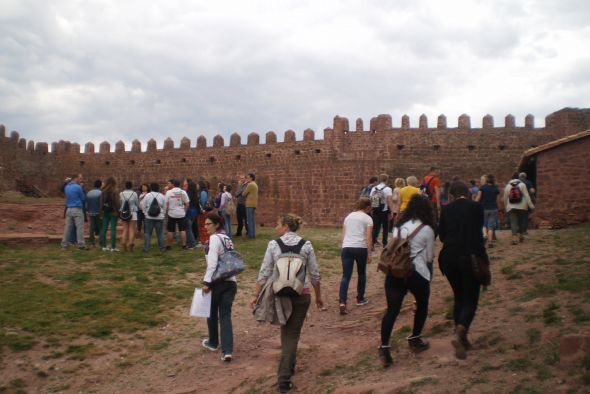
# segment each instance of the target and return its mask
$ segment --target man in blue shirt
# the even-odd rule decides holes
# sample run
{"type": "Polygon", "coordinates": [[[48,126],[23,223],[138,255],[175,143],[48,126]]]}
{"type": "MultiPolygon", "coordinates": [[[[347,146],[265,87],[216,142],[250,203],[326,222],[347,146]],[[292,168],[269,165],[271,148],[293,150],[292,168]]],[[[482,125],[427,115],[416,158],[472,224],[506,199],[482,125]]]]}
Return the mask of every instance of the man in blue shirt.
{"type": "Polygon", "coordinates": [[[86,210],[89,216],[89,242],[93,247],[95,244],[95,235],[98,236],[100,235],[101,227],[101,204],[100,204],[102,192],[101,191],[102,184],[101,180],[96,180],[94,183],[94,188],[86,194],[86,210]]]}
{"type": "Polygon", "coordinates": [[[66,208],[65,223],[64,236],[62,240],[62,248],[65,249],[69,246],[68,237],[67,237],[71,230],[71,227],[74,226],[76,230],[76,236],[78,248],[83,250],[87,249],[84,238],[84,215],[83,210],[85,202],[85,197],[84,192],[80,184],[82,178],[82,174],[76,174],[72,179],[65,187],[64,191],[66,196],[66,208]]]}

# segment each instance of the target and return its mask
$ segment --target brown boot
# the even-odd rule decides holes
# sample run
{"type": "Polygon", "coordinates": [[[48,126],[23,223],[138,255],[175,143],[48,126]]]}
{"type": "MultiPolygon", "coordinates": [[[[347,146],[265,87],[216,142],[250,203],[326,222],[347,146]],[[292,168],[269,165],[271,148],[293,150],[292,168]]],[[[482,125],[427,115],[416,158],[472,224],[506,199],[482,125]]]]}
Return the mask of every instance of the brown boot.
{"type": "Polygon", "coordinates": [[[455,334],[454,338],[451,342],[454,348],[455,352],[455,357],[462,360],[466,359],[467,355],[466,353],[469,343],[467,339],[467,331],[465,326],[461,325],[457,325],[455,329],[455,334]]]}

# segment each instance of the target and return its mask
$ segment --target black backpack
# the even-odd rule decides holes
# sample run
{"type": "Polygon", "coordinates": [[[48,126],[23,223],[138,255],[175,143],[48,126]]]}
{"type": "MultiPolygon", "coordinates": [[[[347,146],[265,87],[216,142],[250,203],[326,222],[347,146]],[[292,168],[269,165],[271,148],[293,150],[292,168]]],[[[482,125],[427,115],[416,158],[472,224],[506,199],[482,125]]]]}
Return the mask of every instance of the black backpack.
{"type": "Polygon", "coordinates": [[[161,213],[161,209],[157,200],[157,195],[153,195],[153,199],[151,203],[147,212],[147,214],[151,217],[157,217],[161,213]]]}
{"type": "Polygon", "coordinates": [[[130,221],[132,218],[132,213],[130,209],[129,199],[125,199],[125,200],[122,207],[120,212],[120,216],[121,220],[126,221],[130,221]]]}

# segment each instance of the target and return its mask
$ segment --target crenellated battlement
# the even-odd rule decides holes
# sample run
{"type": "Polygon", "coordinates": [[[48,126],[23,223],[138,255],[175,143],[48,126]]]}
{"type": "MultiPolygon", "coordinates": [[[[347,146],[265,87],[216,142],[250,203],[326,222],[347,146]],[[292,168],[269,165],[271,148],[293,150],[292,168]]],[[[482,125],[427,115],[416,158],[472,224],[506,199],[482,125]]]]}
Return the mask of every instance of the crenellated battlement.
{"type": "Polygon", "coordinates": [[[412,120],[406,113],[395,120],[390,114],[381,114],[371,118],[367,126],[361,118],[356,119],[352,130],[347,117],[334,116],[331,127],[323,128],[323,138],[317,140],[315,130],[304,129],[300,140],[294,130],[285,130],[279,143],[276,131],[266,132],[262,143],[260,133],[252,132],[244,136],[234,132],[226,139],[219,134],[210,139],[202,134],[194,140],[186,136],[176,141],[169,137],[164,140],[160,149],[154,137],[145,142],[135,139],[130,143],[102,141],[97,148],[93,142],[85,143],[82,150],[80,143],[61,140],[51,143],[28,141],[13,130],[7,137],[5,127],[0,124],[0,190],[15,188],[15,180],[25,180],[54,195],[66,176],[81,172],[88,181],[114,175],[119,184],[130,179],[135,185],[145,182],[163,182],[173,177],[204,178],[214,183],[218,181],[233,182],[237,174],[255,171],[260,188],[261,223],[273,223],[277,212],[291,211],[303,215],[308,222],[316,224],[337,224],[349,210],[352,202],[358,195],[358,188],[366,182],[369,176],[385,172],[394,177],[423,176],[431,165],[440,166],[444,177],[458,176],[464,179],[478,178],[485,173],[494,173],[499,181],[505,181],[516,167],[524,150],[579,131],[590,129],[590,109],[565,108],[546,116],[545,127],[535,128],[535,118],[530,114],[524,117],[524,126],[517,128],[515,116],[506,114],[502,127],[496,126],[493,117],[488,114],[481,119],[481,127],[473,127],[470,115],[458,115],[456,127],[449,127],[446,115],[442,114],[432,123],[424,113],[417,118],[417,127],[410,127],[412,120]]]}
{"type": "MultiPolygon", "coordinates": [[[[429,127],[427,115],[423,114],[419,116],[419,126],[414,128],[410,128],[410,117],[404,114],[400,119],[400,127],[394,127],[391,114],[382,114],[370,119],[370,125],[368,130],[364,130],[362,118],[357,118],[355,130],[350,130],[349,122],[346,117],[335,116],[333,120],[333,127],[324,129],[324,141],[333,138],[332,130],[338,133],[362,132],[369,133],[406,131],[411,132],[446,130],[459,131],[463,130],[480,131],[494,131],[522,129],[527,130],[534,129],[534,116],[530,114],[524,118],[524,127],[516,128],[515,123],[515,118],[512,114],[506,115],[503,127],[495,127],[493,117],[489,114],[482,117],[482,128],[472,128],[470,115],[465,114],[459,115],[457,128],[449,128],[447,124],[447,118],[445,114],[438,115],[436,127],[429,127]]],[[[130,150],[122,140],[116,142],[112,151],[111,142],[105,141],[101,142],[97,153],[94,143],[87,142],[82,153],[79,143],[61,140],[50,144],[52,150],[48,151],[48,143],[29,141],[21,137],[17,131],[12,131],[9,137],[5,137],[6,130],[4,125],[0,125],[0,138],[9,140],[12,144],[16,144],[19,149],[25,149],[30,152],[61,154],[92,154],[121,153],[128,152],[137,153],[143,151],[142,142],[136,139],[132,141],[130,150]]],[[[215,135],[210,145],[204,135],[197,137],[194,146],[189,138],[185,136],[177,144],[172,138],[168,137],[163,141],[162,150],[178,150],[235,147],[243,147],[241,134],[234,133],[230,135],[228,145],[222,135],[215,135]]],[[[302,140],[297,140],[295,130],[286,130],[283,134],[283,143],[291,143],[315,141],[315,131],[309,128],[303,131],[303,136],[302,140]]],[[[260,145],[260,135],[254,131],[247,135],[245,146],[255,146],[260,145]]],[[[277,144],[277,136],[274,131],[270,131],[265,134],[265,145],[272,145],[277,144]]],[[[158,151],[157,143],[153,138],[146,142],[145,152],[151,152],[158,151]]],[[[537,130],[545,130],[544,127],[537,130]]]]}

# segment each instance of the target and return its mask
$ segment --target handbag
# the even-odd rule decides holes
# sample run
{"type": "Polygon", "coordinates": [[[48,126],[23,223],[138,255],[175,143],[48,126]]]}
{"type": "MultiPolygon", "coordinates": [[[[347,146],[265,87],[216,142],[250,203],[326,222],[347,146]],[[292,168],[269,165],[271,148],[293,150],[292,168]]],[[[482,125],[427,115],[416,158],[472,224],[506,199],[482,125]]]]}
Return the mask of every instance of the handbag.
{"type": "Polygon", "coordinates": [[[484,252],[483,256],[472,254],[470,256],[473,273],[476,279],[482,286],[486,287],[491,285],[491,279],[490,262],[488,256],[484,252]]]}
{"type": "Polygon", "coordinates": [[[240,253],[233,249],[229,249],[224,241],[223,237],[219,236],[223,246],[224,252],[218,256],[217,267],[212,275],[211,284],[223,281],[244,271],[245,265],[243,258],[240,253]]]}

